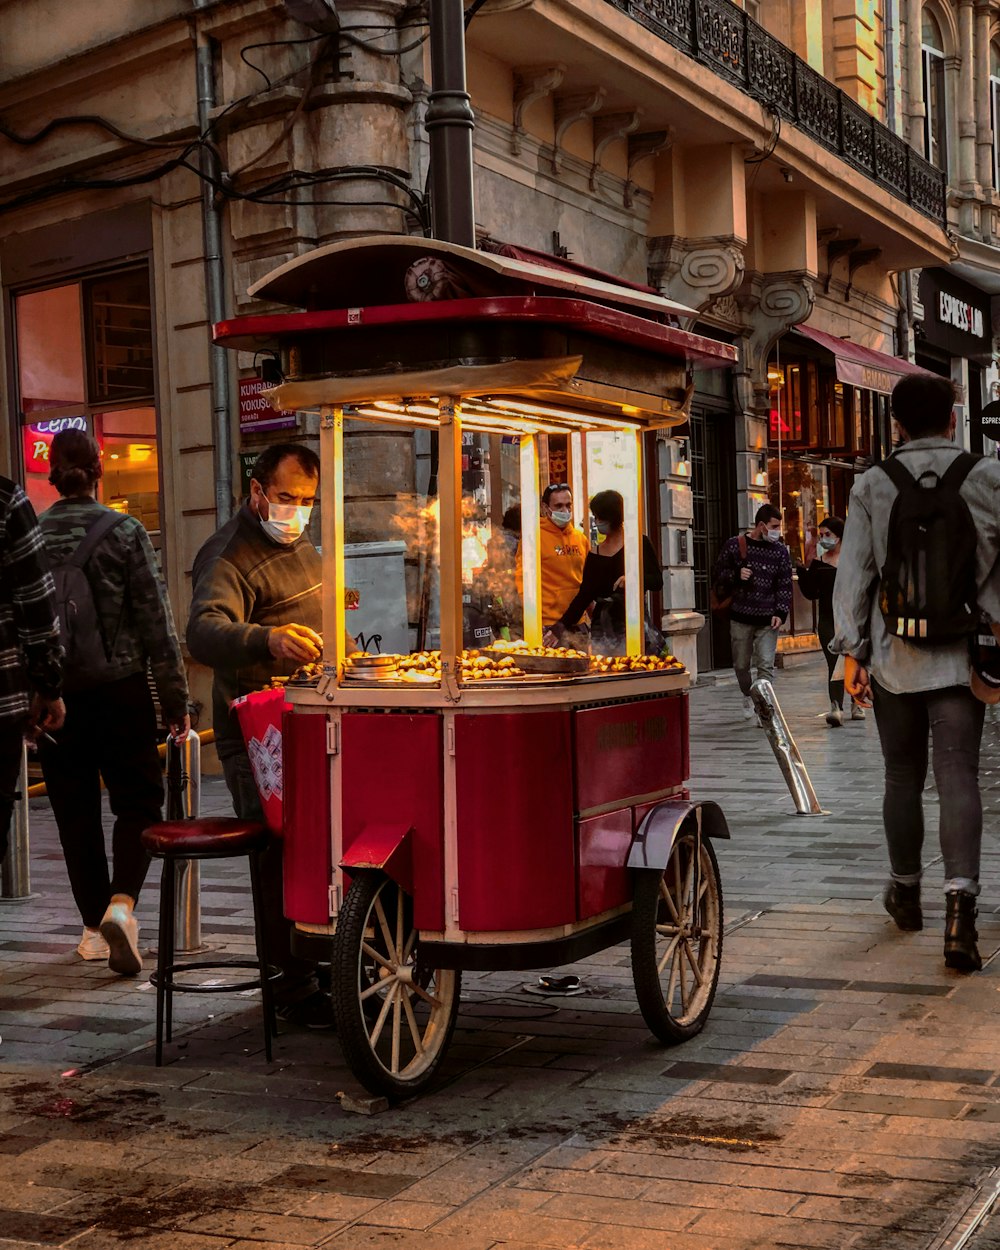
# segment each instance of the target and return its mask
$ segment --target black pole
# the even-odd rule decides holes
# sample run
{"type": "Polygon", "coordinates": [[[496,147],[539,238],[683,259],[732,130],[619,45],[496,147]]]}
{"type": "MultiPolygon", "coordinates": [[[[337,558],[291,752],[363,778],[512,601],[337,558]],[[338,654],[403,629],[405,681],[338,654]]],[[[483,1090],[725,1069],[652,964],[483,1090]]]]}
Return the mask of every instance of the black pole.
{"type": "Polygon", "coordinates": [[[473,248],[476,244],[474,207],[472,134],[475,124],[466,82],[464,0],[430,0],[431,89],[425,123],[430,144],[432,232],[435,238],[473,248]]]}

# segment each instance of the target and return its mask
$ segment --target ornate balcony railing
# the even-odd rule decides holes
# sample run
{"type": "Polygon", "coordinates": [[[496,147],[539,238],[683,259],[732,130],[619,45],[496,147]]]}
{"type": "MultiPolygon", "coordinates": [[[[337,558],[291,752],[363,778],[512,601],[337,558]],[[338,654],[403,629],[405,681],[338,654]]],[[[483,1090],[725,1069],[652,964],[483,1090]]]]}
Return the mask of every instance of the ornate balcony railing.
{"type": "Polygon", "coordinates": [[[782,44],[730,0],[608,0],[614,6],[662,38],[733,83],[912,207],[943,226],[946,221],[946,180],[944,172],[927,161],[898,136],[782,44]]]}

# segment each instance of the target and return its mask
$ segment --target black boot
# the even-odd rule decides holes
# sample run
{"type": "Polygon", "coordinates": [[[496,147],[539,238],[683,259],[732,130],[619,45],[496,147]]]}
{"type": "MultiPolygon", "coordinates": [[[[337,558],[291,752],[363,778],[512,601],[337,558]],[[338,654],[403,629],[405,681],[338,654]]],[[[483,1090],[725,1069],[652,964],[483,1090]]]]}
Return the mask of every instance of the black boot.
{"type": "Polygon", "coordinates": [[[945,962],[948,967],[965,972],[981,970],[982,962],[977,946],[978,934],[975,925],[977,912],[975,895],[962,891],[953,891],[946,894],[946,914],[944,948],[945,962]]]}
{"type": "Polygon", "coordinates": [[[904,884],[891,880],[886,886],[883,893],[883,903],[886,910],[894,920],[898,928],[904,931],[922,931],[923,923],[919,884],[904,884]]]}

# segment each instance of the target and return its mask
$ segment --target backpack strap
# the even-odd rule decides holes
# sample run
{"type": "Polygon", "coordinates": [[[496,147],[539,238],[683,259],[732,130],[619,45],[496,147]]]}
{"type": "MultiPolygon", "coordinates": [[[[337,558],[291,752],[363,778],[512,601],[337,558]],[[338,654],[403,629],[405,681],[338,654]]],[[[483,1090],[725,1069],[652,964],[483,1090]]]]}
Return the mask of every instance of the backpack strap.
{"type": "Polygon", "coordinates": [[[900,460],[892,456],[877,466],[887,475],[900,492],[913,484],[915,480],[913,476],[900,460]]]}
{"type": "Polygon", "coordinates": [[[955,457],[941,478],[941,486],[958,491],[968,475],[982,457],[973,453],[964,451],[955,457]]]}
{"type": "Polygon", "coordinates": [[[738,537],[738,547],[740,559],[745,562],[748,554],[747,539],[745,535],[741,533],[738,537]]]}
{"type": "Polygon", "coordinates": [[[125,521],[127,515],[108,510],[89,526],[76,551],[67,564],[82,570],[105,536],[113,529],[125,521]]]}

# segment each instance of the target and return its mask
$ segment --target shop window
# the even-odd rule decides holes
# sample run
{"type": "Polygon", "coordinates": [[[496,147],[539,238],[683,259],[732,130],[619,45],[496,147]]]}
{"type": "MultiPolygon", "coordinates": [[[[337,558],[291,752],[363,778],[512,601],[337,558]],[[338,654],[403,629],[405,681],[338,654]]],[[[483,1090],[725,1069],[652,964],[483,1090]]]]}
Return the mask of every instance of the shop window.
{"type": "Polygon", "coordinates": [[[940,27],[932,13],[925,7],[922,15],[921,48],[923,87],[923,94],[925,105],[925,149],[928,160],[942,170],[947,170],[947,111],[945,77],[945,49],[940,27]]]}
{"type": "Polygon", "coordinates": [[[104,475],[97,492],[102,503],[140,519],[158,547],[161,521],[156,411],[153,402],[155,362],[153,352],[148,270],[142,267],[15,296],[14,309],[19,411],[22,427],[21,444],[25,489],[37,513],[45,510],[59,496],[48,482],[50,445],[56,433],[73,427],[91,433],[101,450],[104,475]]]}

